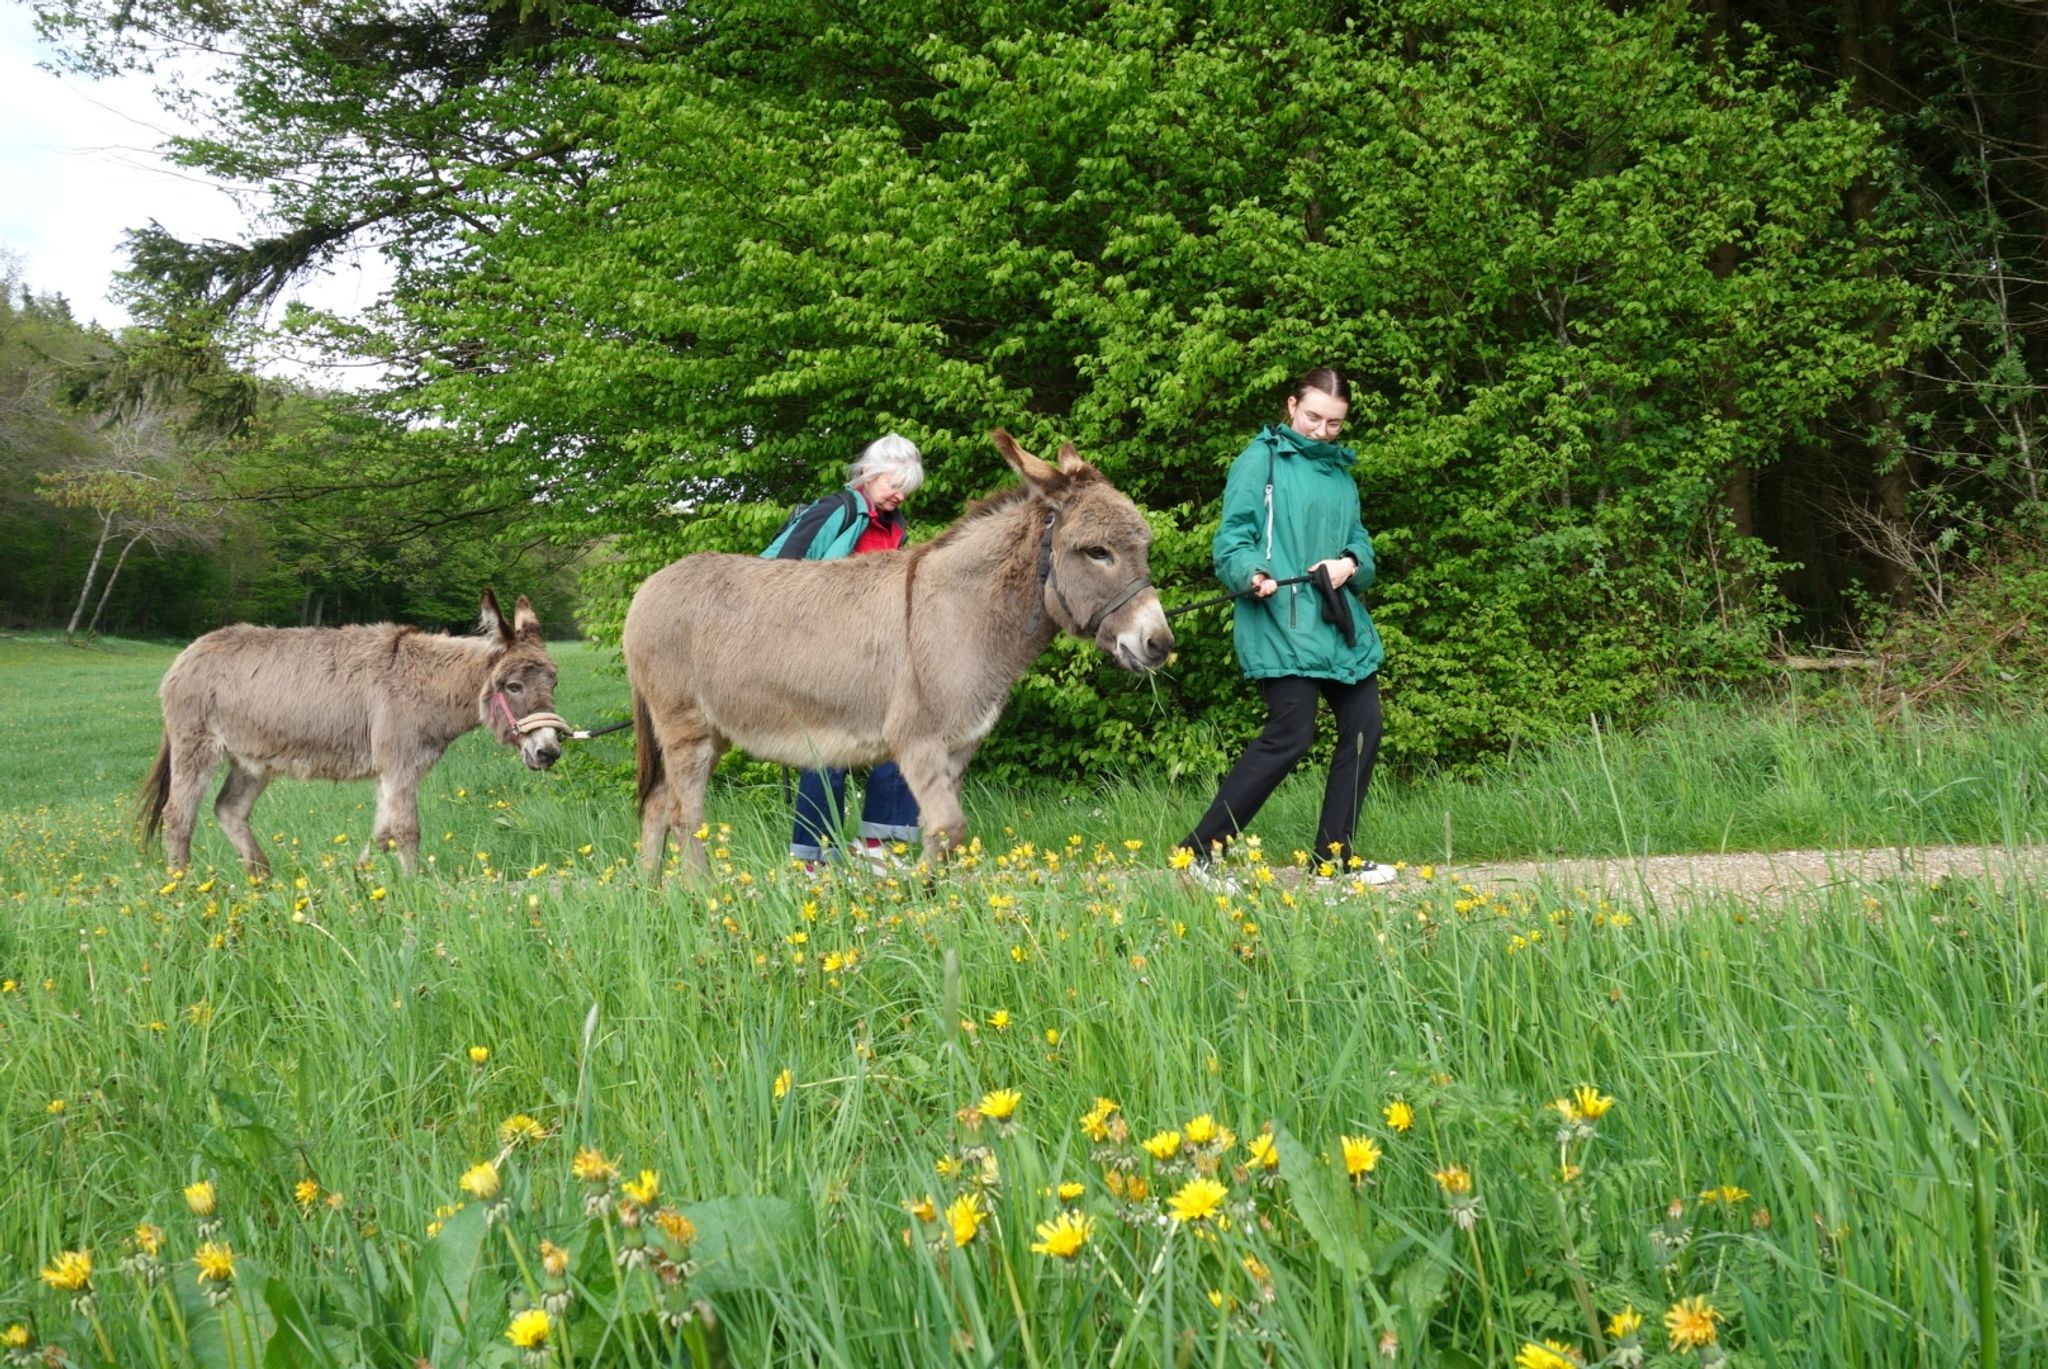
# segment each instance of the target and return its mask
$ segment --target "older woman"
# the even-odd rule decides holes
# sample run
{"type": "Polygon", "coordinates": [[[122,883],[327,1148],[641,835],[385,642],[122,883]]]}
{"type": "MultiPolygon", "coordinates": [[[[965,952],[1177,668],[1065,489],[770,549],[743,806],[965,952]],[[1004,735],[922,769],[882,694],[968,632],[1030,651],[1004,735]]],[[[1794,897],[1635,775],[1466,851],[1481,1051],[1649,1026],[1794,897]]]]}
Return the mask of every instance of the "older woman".
{"type": "MultiPolygon", "coordinates": [[[[899,507],[924,479],[920,450],[906,438],[892,432],[869,444],[847,469],[845,488],[802,509],[762,555],[782,559],[830,559],[903,547],[908,529],[899,507]]],[[[916,800],[893,760],[876,766],[869,773],[854,853],[880,870],[897,863],[889,848],[895,842],[917,843],[919,839],[919,814],[916,800]]],[[[844,811],[846,770],[803,771],[799,781],[790,856],[809,865],[827,857],[844,811]]]]}
{"type": "Polygon", "coordinates": [[[1234,461],[1226,483],[1221,520],[1212,548],[1215,571],[1230,590],[1248,593],[1235,609],[1234,646],[1244,675],[1257,684],[1269,708],[1265,727],[1223,781],[1213,802],[1180,845],[1205,883],[1228,878],[1209,871],[1212,858],[1245,828],[1314,743],[1319,699],[1329,704],[1338,734],[1313,843],[1321,883],[1382,884],[1395,878],[1393,869],[1356,856],[1351,849],[1355,827],[1375,763],[1382,727],[1377,673],[1383,659],[1382,643],[1358,593],[1374,581],[1375,559],[1351,468],[1357,453],[1337,443],[1350,408],[1349,383],[1332,368],[1315,368],[1299,379],[1285,403],[1286,423],[1266,426],[1234,461]],[[1313,573],[1317,584],[1280,584],[1313,573]]]}

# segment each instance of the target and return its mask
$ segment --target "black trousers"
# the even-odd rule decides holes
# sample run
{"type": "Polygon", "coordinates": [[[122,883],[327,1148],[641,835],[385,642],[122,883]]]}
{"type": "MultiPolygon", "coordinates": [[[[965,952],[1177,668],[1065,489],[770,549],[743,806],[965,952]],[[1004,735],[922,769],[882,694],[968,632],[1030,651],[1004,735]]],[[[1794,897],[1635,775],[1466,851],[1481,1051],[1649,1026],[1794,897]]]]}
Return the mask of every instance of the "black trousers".
{"type": "Polygon", "coordinates": [[[1223,780],[1218,794],[1189,837],[1181,843],[1206,861],[1215,842],[1227,842],[1249,824],[1277,787],[1309,751],[1314,743],[1318,696],[1328,700],[1338,726],[1338,745],[1325,788],[1313,853],[1317,860],[1335,859],[1340,867],[1350,857],[1354,830],[1372,774],[1382,734],[1382,718],[1376,674],[1353,685],[1295,675],[1258,682],[1270,710],[1265,728],[1223,780]]]}

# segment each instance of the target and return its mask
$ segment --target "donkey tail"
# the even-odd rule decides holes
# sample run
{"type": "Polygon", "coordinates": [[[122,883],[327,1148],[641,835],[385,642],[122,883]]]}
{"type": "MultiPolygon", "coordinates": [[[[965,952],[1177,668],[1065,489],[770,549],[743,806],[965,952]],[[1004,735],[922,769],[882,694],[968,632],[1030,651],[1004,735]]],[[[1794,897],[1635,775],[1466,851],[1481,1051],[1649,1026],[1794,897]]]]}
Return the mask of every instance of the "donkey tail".
{"type": "Polygon", "coordinates": [[[632,701],[633,705],[638,810],[643,813],[650,796],[665,782],[665,769],[660,749],[654,735],[651,715],[644,697],[635,690],[632,701]]]}
{"type": "Polygon", "coordinates": [[[157,838],[170,793],[171,781],[171,742],[167,731],[164,737],[154,764],[143,784],[138,803],[137,818],[143,846],[147,849],[157,838]]]}

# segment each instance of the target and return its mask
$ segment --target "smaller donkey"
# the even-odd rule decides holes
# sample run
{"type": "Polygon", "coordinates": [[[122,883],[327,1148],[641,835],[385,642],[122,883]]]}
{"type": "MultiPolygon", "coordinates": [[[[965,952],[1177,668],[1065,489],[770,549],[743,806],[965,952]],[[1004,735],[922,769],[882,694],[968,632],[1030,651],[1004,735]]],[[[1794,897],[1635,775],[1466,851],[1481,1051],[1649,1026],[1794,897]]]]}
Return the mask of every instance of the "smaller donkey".
{"type": "Polygon", "coordinates": [[[364,862],[378,849],[395,848],[406,873],[415,871],[420,836],[416,787],[454,739],[481,724],[519,751],[529,769],[546,769],[559,758],[567,724],[550,712],[557,675],[529,600],[521,596],[509,623],[489,588],[482,593],[480,636],[462,638],[388,624],[288,629],[235,625],[203,635],[178,655],[160,685],[166,733],[142,794],[140,817],[145,844],[162,829],[168,868],[185,870],[200,801],[224,758],[229,770],[214,805],[217,818],[251,874],[266,874],[269,862],[250,829],[251,809],[271,779],[280,774],[305,779],[378,779],[378,811],[364,862]]]}

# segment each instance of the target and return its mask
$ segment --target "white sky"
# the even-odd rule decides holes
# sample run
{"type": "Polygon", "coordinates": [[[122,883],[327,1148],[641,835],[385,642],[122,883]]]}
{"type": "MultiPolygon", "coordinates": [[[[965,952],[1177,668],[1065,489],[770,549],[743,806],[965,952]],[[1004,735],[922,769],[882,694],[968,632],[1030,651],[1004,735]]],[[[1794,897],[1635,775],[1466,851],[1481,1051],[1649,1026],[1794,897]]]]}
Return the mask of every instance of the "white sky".
{"type": "MultiPolygon", "coordinates": [[[[21,258],[22,275],[37,294],[63,294],[76,317],[116,329],[131,320],[110,295],[113,273],[127,266],[122,233],[155,219],[178,238],[247,241],[250,221],[224,187],[166,163],[154,150],[165,137],[187,130],[157,105],[149,76],[132,76],[97,82],[53,74],[36,66],[49,55],[34,32],[33,12],[19,0],[0,0],[0,245],[21,258]]],[[[375,254],[360,254],[293,293],[316,306],[347,313],[369,305],[388,280],[388,270],[375,254]]],[[[277,359],[261,369],[305,375],[305,367],[277,359]]],[[[326,384],[350,383],[345,376],[321,373],[326,384]]]]}

